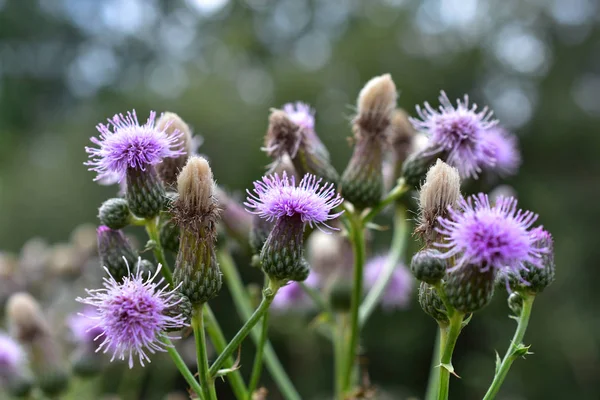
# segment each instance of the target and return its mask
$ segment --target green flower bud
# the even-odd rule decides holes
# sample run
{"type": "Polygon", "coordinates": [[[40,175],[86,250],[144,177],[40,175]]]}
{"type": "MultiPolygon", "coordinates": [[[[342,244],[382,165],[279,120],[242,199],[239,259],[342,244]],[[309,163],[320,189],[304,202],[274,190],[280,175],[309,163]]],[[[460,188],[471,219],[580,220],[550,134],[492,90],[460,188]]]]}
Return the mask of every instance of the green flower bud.
{"type": "Polygon", "coordinates": [[[126,195],[130,210],[137,217],[147,219],[153,218],[159,215],[160,211],[162,211],[165,204],[165,189],[154,167],[148,164],[144,170],[133,168],[128,168],[126,176],[127,178],[127,193],[126,195]]]}
{"type": "Polygon", "coordinates": [[[192,303],[188,297],[181,293],[177,293],[176,296],[178,296],[178,303],[165,310],[165,314],[172,317],[183,316],[185,319],[185,323],[188,324],[190,323],[192,317],[193,309],[192,303]]]}
{"type": "Polygon", "coordinates": [[[252,227],[250,232],[249,243],[254,254],[260,254],[264,244],[273,228],[273,222],[267,220],[254,215],[252,219],[252,227]]]}
{"type": "Polygon", "coordinates": [[[51,397],[55,397],[61,394],[68,388],[69,382],[69,376],[66,371],[60,368],[48,368],[38,373],[36,377],[36,382],[38,386],[45,395],[51,397]]]}
{"type": "Polygon", "coordinates": [[[30,398],[31,391],[33,387],[33,382],[31,378],[27,376],[21,375],[23,376],[16,377],[10,380],[7,385],[8,393],[12,396],[16,398],[30,398]]]}
{"type": "Polygon", "coordinates": [[[434,284],[440,281],[445,275],[447,267],[447,260],[441,257],[442,253],[435,249],[425,249],[415,254],[411,261],[410,267],[412,272],[417,279],[430,284],[434,284]]]}
{"type": "Polygon", "coordinates": [[[469,264],[461,267],[447,274],[445,280],[444,289],[449,303],[458,310],[464,313],[472,313],[481,309],[489,303],[493,297],[495,284],[495,269],[489,267],[487,271],[483,271],[477,266],[469,264]]]}
{"type": "Polygon", "coordinates": [[[428,171],[438,158],[442,159],[444,158],[442,153],[438,153],[432,154],[431,149],[426,149],[413,153],[407,158],[403,164],[401,174],[407,184],[414,188],[418,188],[425,178],[428,171]]]}
{"type": "Polygon", "coordinates": [[[130,217],[130,212],[127,200],[120,198],[113,198],[105,201],[99,209],[99,214],[98,216],[101,224],[115,230],[121,229],[129,225],[130,217]]]}
{"type": "Polygon", "coordinates": [[[425,282],[421,282],[419,287],[418,298],[419,303],[424,312],[440,323],[448,323],[449,321],[446,310],[442,300],[439,296],[435,287],[425,282]]]}
{"type": "Polygon", "coordinates": [[[175,254],[176,254],[179,248],[180,235],[180,231],[179,227],[176,222],[172,220],[168,220],[161,225],[159,234],[162,248],[175,254]]]}
{"type": "Polygon", "coordinates": [[[536,242],[536,246],[540,248],[545,248],[548,250],[542,256],[540,266],[536,266],[528,263],[525,265],[528,270],[519,270],[520,278],[513,273],[509,274],[509,280],[510,286],[513,290],[524,291],[535,294],[540,293],[555,280],[555,267],[553,241],[552,236],[544,230],[540,239],[536,242]]]}
{"type": "Polygon", "coordinates": [[[102,266],[107,268],[110,274],[118,281],[122,280],[126,276],[133,271],[138,259],[137,253],[132,247],[122,231],[117,230],[113,230],[106,226],[101,226],[97,228],[98,246],[98,252],[102,266]]]}

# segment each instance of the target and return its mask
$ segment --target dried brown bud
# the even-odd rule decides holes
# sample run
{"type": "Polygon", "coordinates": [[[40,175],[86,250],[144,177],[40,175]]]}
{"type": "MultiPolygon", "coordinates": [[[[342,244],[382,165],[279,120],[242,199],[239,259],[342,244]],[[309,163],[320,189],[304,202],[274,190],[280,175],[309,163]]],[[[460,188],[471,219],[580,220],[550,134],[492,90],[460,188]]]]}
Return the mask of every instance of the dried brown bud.
{"type": "Polygon", "coordinates": [[[156,127],[159,130],[164,130],[168,136],[176,135],[181,135],[176,146],[184,150],[185,154],[172,158],[167,157],[155,167],[160,177],[166,187],[172,187],[176,184],[178,174],[185,165],[188,158],[194,151],[194,146],[190,127],[176,114],[171,112],[166,112],[162,114],[157,122],[156,127]]]}
{"type": "Polygon", "coordinates": [[[431,167],[427,173],[425,182],[421,188],[419,193],[420,211],[419,226],[414,231],[422,236],[426,243],[433,241],[438,217],[443,216],[447,213],[448,207],[452,207],[457,203],[461,196],[460,189],[460,177],[457,169],[449,165],[438,159],[435,165],[431,167]]]}
{"type": "Polygon", "coordinates": [[[396,106],[397,94],[396,87],[389,73],[372,78],[363,88],[359,94],[357,104],[358,110],[358,114],[356,118],[356,123],[361,129],[355,129],[355,135],[360,135],[366,133],[360,131],[365,131],[371,134],[378,135],[384,133],[391,123],[392,113],[396,106]]]}
{"type": "Polygon", "coordinates": [[[408,114],[402,109],[397,109],[393,111],[391,121],[391,128],[388,132],[388,141],[391,146],[391,150],[393,151],[394,160],[396,164],[402,164],[412,149],[414,136],[417,133],[408,119],[408,114]]]}
{"type": "Polygon", "coordinates": [[[263,150],[272,158],[279,159],[287,153],[292,159],[295,157],[300,145],[302,136],[301,127],[296,124],[288,117],[287,113],[281,110],[273,109],[269,117],[269,125],[265,139],[263,150]]]}

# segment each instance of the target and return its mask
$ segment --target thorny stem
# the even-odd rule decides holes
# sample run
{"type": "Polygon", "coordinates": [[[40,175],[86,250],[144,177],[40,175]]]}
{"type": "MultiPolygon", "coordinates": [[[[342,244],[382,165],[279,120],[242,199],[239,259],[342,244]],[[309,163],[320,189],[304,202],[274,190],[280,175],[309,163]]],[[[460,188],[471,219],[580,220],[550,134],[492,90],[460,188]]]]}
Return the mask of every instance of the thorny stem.
{"type": "Polygon", "coordinates": [[[437,400],[439,378],[439,370],[440,372],[439,361],[441,352],[445,345],[447,337],[447,326],[440,325],[437,333],[431,362],[430,373],[424,398],[424,400],[437,400]]]}
{"type": "Polygon", "coordinates": [[[345,359],[345,368],[343,374],[343,387],[345,391],[351,389],[352,383],[352,373],[357,349],[360,330],[359,321],[359,308],[362,297],[363,275],[363,271],[365,256],[364,225],[357,214],[346,216],[350,220],[351,228],[350,232],[354,256],[354,271],[353,284],[350,313],[350,334],[347,351],[347,356],[345,359]]]}
{"type": "Polygon", "coordinates": [[[229,343],[210,368],[210,372],[211,376],[215,376],[224,362],[241,344],[244,339],[252,330],[252,329],[265,314],[274,298],[279,288],[279,283],[270,280],[269,285],[263,291],[263,298],[259,306],[229,343]]]}
{"type": "MultiPolygon", "coordinates": [[[[205,318],[206,330],[216,351],[221,352],[225,349],[227,342],[216,318],[209,305],[205,304],[203,313],[205,318]]],[[[239,370],[237,369],[226,375],[234,393],[235,397],[239,400],[246,400],[248,394],[248,390],[245,384],[242,376],[239,370]]],[[[229,357],[228,364],[234,365],[233,357],[229,357]]]]}
{"type": "MultiPolygon", "coordinates": [[[[217,255],[225,280],[232,295],[238,313],[242,319],[249,319],[252,314],[252,310],[249,296],[243,285],[241,278],[238,272],[233,259],[227,251],[220,249],[217,253],[217,255]]],[[[284,399],[289,400],[301,400],[301,398],[280,362],[270,342],[266,340],[264,348],[264,355],[265,363],[273,379],[281,392],[284,399]]],[[[260,340],[260,332],[255,328],[251,333],[252,337],[256,345],[260,340]]]]}
{"type": "Polygon", "coordinates": [[[523,304],[521,313],[518,319],[518,325],[508,350],[505,355],[483,400],[491,400],[495,398],[513,362],[520,356],[523,356],[518,351],[522,345],[522,341],[526,331],[530,317],[533,303],[535,296],[531,294],[523,294],[523,304]]]}
{"type": "Polygon", "coordinates": [[[263,356],[265,343],[267,339],[268,326],[269,316],[269,312],[267,311],[262,318],[262,324],[261,328],[260,339],[257,345],[255,357],[249,385],[248,400],[252,400],[253,393],[257,388],[259,383],[262,370],[263,366],[263,356]]]}
{"type": "Polygon", "coordinates": [[[453,310],[452,316],[449,316],[450,321],[445,333],[446,337],[445,341],[441,350],[439,378],[438,395],[438,400],[448,400],[449,386],[450,373],[454,373],[451,360],[455,345],[462,328],[462,325],[464,314],[455,310],[453,310]]]}
{"type": "Polygon", "coordinates": [[[169,338],[163,337],[162,340],[166,347],[168,353],[172,359],[175,365],[188,384],[197,395],[203,397],[203,392],[201,387],[175,348],[169,338]]]}
{"type": "Polygon", "coordinates": [[[192,325],[195,339],[197,355],[198,374],[199,376],[200,384],[203,390],[203,396],[205,400],[217,400],[214,383],[214,379],[209,375],[208,359],[204,327],[203,310],[203,305],[195,307],[192,319],[192,325]]]}
{"type": "Polygon", "coordinates": [[[160,240],[158,225],[159,225],[159,218],[157,217],[152,219],[146,220],[145,226],[147,233],[149,237],[154,243],[153,252],[158,263],[162,264],[161,272],[168,284],[172,287],[174,286],[172,274],[168,264],[165,257],[160,240]]]}
{"type": "Polygon", "coordinates": [[[365,298],[360,307],[359,314],[360,327],[364,325],[381,299],[386,289],[395,269],[403,254],[406,246],[406,238],[408,231],[408,221],[406,218],[406,211],[404,206],[399,204],[395,206],[394,229],[390,251],[385,264],[375,283],[365,298]]]}

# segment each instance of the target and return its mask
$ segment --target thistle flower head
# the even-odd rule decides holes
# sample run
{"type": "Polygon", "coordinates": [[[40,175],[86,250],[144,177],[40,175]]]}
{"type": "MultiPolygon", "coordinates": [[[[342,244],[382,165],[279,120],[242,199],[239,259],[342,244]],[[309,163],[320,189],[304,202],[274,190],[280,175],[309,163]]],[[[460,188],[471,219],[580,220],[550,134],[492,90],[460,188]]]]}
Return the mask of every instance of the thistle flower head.
{"type": "Polygon", "coordinates": [[[138,358],[143,367],[145,361],[150,362],[148,352],[153,354],[158,351],[165,351],[166,345],[162,340],[169,337],[165,334],[165,330],[181,328],[185,325],[185,317],[167,312],[182,299],[175,294],[175,290],[168,290],[162,279],[155,283],[155,278],[160,272],[160,263],[154,276],[144,276],[140,270],[125,277],[120,284],[111,276],[104,278],[103,288],[90,290],[86,289],[89,297],[76,299],[80,302],[92,306],[96,309],[95,315],[87,317],[96,323],[92,328],[102,330],[96,338],[100,343],[96,351],[101,351],[105,353],[109,351],[113,353],[111,361],[117,358],[121,360],[127,358],[130,369],[134,364],[134,358],[138,358]]]}
{"type": "Polygon", "coordinates": [[[20,373],[26,360],[26,356],[25,352],[19,343],[3,332],[0,332],[0,383],[13,377],[20,373]]]}
{"type": "Polygon", "coordinates": [[[155,125],[156,112],[152,112],[144,125],[139,124],[136,112],[128,112],[126,116],[119,114],[108,120],[108,124],[98,124],[97,129],[100,133],[99,137],[92,137],[91,141],[99,147],[86,147],[86,151],[90,156],[90,160],[84,164],[90,166],[90,170],[99,173],[94,180],[113,181],[122,181],[128,168],[137,169],[144,171],[147,166],[159,164],[164,157],[178,157],[185,153],[181,146],[181,138],[182,132],[177,132],[167,135],[166,130],[169,124],[158,129],[155,125]]]}
{"type": "Polygon", "coordinates": [[[475,265],[482,271],[486,271],[492,268],[498,271],[518,273],[527,268],[526,264],[541,267],[542,255],[547,252],[547,248],[535,246],[541,234],[541,229],[530,229],[538,217],[532,211],[523,211],[517,208],[517,201],[513,198],[506,198],[500,197],[492,207],[489,201],[488,196],[482,193],[460,200],[458,210],[448,208],[448,218],[439,217],[440,227],[436,229],[443,237],[443,242],[435,245],[448,249],[442,256],[446,258],[456,257],[456,265],[451,269],[457,269],[467,265],[475,265]]]}
{"type": "Polygon", "coordinates": [[[446,93],[442,91],[439,100],[441,104],[437,110],[426,102],[423,109],[417,105],[417,113],[421,119],[409,118],[415,129],[426,131],[430,138],[430,152],[434,153],[443,152],[447,154],[446,162],[458,169],[462,177],[469,177],[476,178],[484,167],[494,166],[495,160],[490,152],[489,144],[483,139],[489,129],[496,125],[497,121],[492,118],[493,113],[486,106],[478,112],[476,103],[469,106],[469,98],[466,94],[462,101],[458,99],[456,108],[449,100],[446,93]]]}
{"type": "MultiPolygon", "coordinates": [[[[392,276],[386,288],[381,301],[382,306],[387,309],[403,309],[408,307],[412,293],[414,284],[414,279],[411,273],[403,264],[399,264],[395,268],[392,276]]],[[[365,287],[367,290],[373,287],[384,269],[387,259],[387,255],[380,255],[369,260],[365,266],[365,287]]]]}
{"type": "Polygon", "coordinates": [[[283,106],[283,110],[291,121],[300,127],[304,129],[310,130],[314,130],[315,120],[314,111],[308,104],[300,102],[294,103],[288,103],[283,106]]]}
{"type": "Polygon", "coordinates": [[[490,157],[495,160],[495,165],[485,168],[502,176],[515,175],[521,163],[521,159],[516,136],[508,132],[503,128],[495,126],[487,131],[483,137],[484,147],[488,152],[490,157]]]}
{"type": "Polygon", "coordinates": [[[277,174],[272,174],[254,182],[254,194],[248,190],[247,200],[244,204],[249,212],[271,221],[284,217],[299,216],[303,223],[307,223],[312,227],[335,229],[327,225],[326,221],[336,218],[343,213],[330,213],[331,210],[341,204],[343,200],[336,192],[332,183],[321,184],[321,180],[310,174],[306,174],[297,186],[294,177],[289,178],[284,171],[281,177],[277,174]]]}

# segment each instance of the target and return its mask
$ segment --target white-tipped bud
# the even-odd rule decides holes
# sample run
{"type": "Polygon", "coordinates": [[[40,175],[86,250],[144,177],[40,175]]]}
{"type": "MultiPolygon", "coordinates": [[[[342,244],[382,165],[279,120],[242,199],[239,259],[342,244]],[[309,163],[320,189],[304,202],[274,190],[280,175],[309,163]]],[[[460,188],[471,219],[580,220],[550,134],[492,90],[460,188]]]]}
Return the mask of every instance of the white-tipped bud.
{"type": "Polygon", "coordinates": [[[187,159],[195,150],[195,146],[190,127],[176,114],[171,112],[164,112],[158,120],[156,126],[157,130],[164,130],[168,136],[180,135],[176,146],[184,150],[185,154],[179,156],[174,158],[164,158],[162,163],[158,164],[156,168],[161,179],[166,186],[173,186],[177,181],[177,176],[186,163],[187,159]]]}
{"type": "Polygon", "coordinates": [[[397,94],[396,87],[389,73],[372,78],[363,88],[359,94],[357,102],[358,114],[356,123],[363,129],[374,134],[383,133],[386,128],[390,125],[393,112],[396,106],[397,94]]]}
{"type": "Polygon", "coordinates": [[[438,159],[436,163],[428,170],[425,182],[421,188],[419,193],[420,211],[420,225],[416,228],[416,232],[420,233],[426,242],[430,242],[434,233],[434,228],[437,222],[438,217],[446,214],[448,207],[454,207],[461,197],[460,188],[460,177],[457,169],[449,165],[438,159]]]}
{"type": "Polygon", "coordinates": [[[48,334],[49,328],[46,322],[39,304],[30,294],[24,292],[20,292],[12,295],[8,300],[6,307],[6,312],[12,336],[23,342],[31,342],[37,338],[48,334]]]}
{"type": "Polygon", "coordinates": [[[199,156],[195,156],[189,158],[185,166],[181,171],[177,180],[177,185],[179,196],[179,201],[183,203],[188,210],[195,210],[199,213],[204,213],[208,211],[213,207],[214,201],[214,184],[212,171],[207,160],[199,156]]]}
{"type": "Polygon", "coordinates": [[[296,157],[302,138],[301,128],[290,119],[285,111],[273,109],[269,117],[269,125],[264,144],[263,150],[272,158],[278,159],[287,154],[292,158],[296,157]]]}

